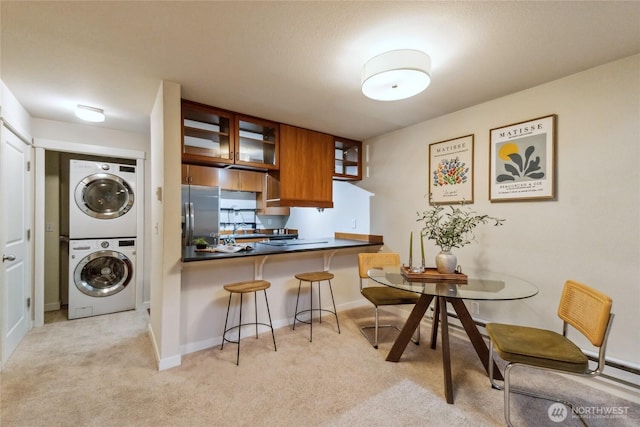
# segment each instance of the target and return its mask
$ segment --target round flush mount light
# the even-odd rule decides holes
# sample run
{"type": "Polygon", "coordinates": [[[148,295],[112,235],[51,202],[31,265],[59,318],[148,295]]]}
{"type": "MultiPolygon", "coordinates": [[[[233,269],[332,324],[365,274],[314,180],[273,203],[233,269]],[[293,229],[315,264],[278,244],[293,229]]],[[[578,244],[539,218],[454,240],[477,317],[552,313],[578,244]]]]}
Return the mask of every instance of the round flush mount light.
{"type": "Polygon", "coordinates": [[[404,99],[414,96],[425,90],[430,84],[431,61],[429,55],[421,51],[408,49],[390,51],[376,56],[368,61],[363,68],[362,75],[362,91],[364,95],[374,100],[389,101],[404,99]]]}
{"type": "Polygon", "coordinates": [[[101,109],[93,107],[82,105],[77,105],[75,112],[76,116],[81,119],[86,121],[95,122],[103,122],[105,119],[104,111],[101,109]]]}

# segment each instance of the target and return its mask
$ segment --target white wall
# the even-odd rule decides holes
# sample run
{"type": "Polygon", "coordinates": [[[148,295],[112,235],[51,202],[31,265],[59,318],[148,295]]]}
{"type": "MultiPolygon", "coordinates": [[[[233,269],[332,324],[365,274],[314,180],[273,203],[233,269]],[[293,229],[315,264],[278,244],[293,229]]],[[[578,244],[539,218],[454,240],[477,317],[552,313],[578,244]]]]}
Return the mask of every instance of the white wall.
{"type": "Polygon", "coordinates": [[[333,181],[333,195],[334,207],[319,211],[315,208],[291,208],[286,227],[299,230],[299,238],[310,239],[333,237],[335,232],[370,234],[370,200],[372,193],[348,182],[333,181]]]}
{"type": "MultiPolygon", "coordinates": [[[[640,179],[638,163],[640,156],[640,54],[555,81],[368,140],[370,175],[359,184],[376,195],[371,200],[371,233],[384,235],[386,245],[407,260],[409,233],[419,231],[416,212],[428,208],[428,144],[473,133],[475,137],[475,210],[507,219],[504,227],[482,227],[477,234],[477,243],[454,250],[462,267],[481,267],[518,276],[534,283],[541,290],[536,297],[516,302],[485,302],[480,305],[480,318],[559,329],[561,325],[555,312],[564,280],[571,278],[600,289],[613,297],[615,318],[607,352],[608,356],[640,365],[640,341],[637,328],[640,323],[640,179]],[[557,113],[557,201],[543,201],[492,203],[488,202],[489,129],[543,116],[557,113]]],[[[431,241],[425,241],[427,263],[432,265],[437,250],[431,241]]]]}
{"type": "Polygon", "coordinates": [[[29,114],[24,108],[6,85],[0,79],[0,114],[5,124],[13,130],[20,136],[28,140],[32,139],[32,132],[31,128],[32,124],[32,120],[29,114]]]}
{"type": "Polygon", "coordinates": [[[145,134],[116,130],[90,124],[84,124],[61,122],[43,119],[34,118],[32,122],[33,124],[33,134],[34,138],[64,141],[79,144],[96,145],[105,147],[118,148],[145,152],[149,152],[149,135],[145,134]]]}
{"type": "Polygon", "coordinates": [[[164,81],[160,85],[151,115],[151,171],[150,192],[152,199],[148,217],[152,231],[149,248],[152,261],[149,269],[151,282],[151,317],[149,328],[159,369],[165,369],[179,365],[181,361],[180,347],[181,265],[182,250],[181,241],[181,129],[180,84],[164,81]]]}
{"type": "Polygon", "coordinates": [[[44,311],[60,310],[61,301],[67,301],[61,294],[60,271],[60,226],[60,210],[59,206],[60,198],[60,183],[59,154],[54,152],[45,157],[45,199],[44,203],[45,209],[45,240],[44,244],[46,249],[52,248],[55,250],[46,250],[46,256],[44,260],[44,311]]]}

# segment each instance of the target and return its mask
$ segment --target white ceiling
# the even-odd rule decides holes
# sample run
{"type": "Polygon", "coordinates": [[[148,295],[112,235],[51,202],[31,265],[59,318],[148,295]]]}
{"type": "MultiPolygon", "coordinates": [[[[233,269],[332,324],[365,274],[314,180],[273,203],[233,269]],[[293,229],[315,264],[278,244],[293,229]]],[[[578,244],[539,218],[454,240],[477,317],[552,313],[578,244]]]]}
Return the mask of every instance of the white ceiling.
{"type": "Polygon", "coordinates": [[[148,133],[149,115],[161,80],[180,82],[184,98],[243,113],[356,139],[364,139],[471,106],[640,52],[640,2],[607,1],[603,2],[325,2],[157,2],[17,2],[2,0],[1,6],[1,78],[33,117],[77,123],[72,111],[77,103],[104,108],[107,118],[102,127],[148,133]],[[361,66],[377,53],[400,48],[425,50],[432,58],[432,83],[426,91],[410,100],[383,102],[367,99],[360,91],[361,66]]]}

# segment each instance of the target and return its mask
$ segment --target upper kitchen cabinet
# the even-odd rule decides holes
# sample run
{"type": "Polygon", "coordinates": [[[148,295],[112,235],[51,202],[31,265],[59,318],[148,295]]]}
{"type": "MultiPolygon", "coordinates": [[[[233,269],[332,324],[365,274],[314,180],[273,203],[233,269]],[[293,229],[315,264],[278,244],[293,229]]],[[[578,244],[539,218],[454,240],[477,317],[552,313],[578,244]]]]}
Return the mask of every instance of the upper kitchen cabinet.
{"type": "Polygon", "coordinates": [[[258,193],[263,192],[265,172],[252,171],[248,170],[226,169],[219,169],[218,172],[220,188],[224,190],[241,191],[258,193]]]}
{"type": "Polygon", "coordinates": [[[182,100],[182,119],[183,123],[182,154],[182,161],[186,163],[207,164],[234,164],[234,132],[235,120],[232,113],[228,112],[190,101],[182,100]]]}
{"type": "Polygon", "coordinates": [[[182,163],[203,164],[221,166],[228,166],[232,165],[255,169],[268,170],[278,168],[278,137],[279,125],[276,123],[235,113],[182,99],[183,138],[182,145],[182,163]]]}
{"type": "Polygon", "coordinates": [[[236,150],[235,163],[247,166],[264,169],[278,169],[279,141],[279,124],[261,119],[246,116],[236,115],[235,119],[236,127],[238,131],[236,142],[236,150]]]}
{"type": "Polygon", "coordinates": [[[220,186],[219,172],[222,171],[218,168],[196,165],[182,164],[182,183],[191,185],[214,186],[220,186]]]}
{"type": "Polygon", "coordinates": [[[336,137],[334,139],[334,169],[333,178],[337,180],[354,180],[354,181],[362,179],[362,142],[336,137]]]}
{"type": "Polygon", "coordinates": [[[334,139],[331,135],[282,124],[280,128],[280,167],[279,171],[268,172],[279,182],[279,197],[268,196],[267,206],[283,206],[333,208],[332,191],[332,182],[334,167],[334,139]]]}

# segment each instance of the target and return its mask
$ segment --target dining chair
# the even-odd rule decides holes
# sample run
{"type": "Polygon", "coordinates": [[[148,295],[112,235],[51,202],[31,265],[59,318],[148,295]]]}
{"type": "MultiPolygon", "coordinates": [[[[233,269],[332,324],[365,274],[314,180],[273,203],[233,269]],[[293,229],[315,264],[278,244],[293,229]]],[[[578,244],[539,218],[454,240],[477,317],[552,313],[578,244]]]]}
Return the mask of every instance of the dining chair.
{"type": "MultiPolygon", "coordinates": [[[[379,325],[379,307],[384,306],[412,304],[415,305],[419,298],[418,294],[403,290],[390,287],[369,284],[367,271],[374,268],[381,268],[391,266],[400,266],[400,258],[398,253],[379,252],[377,253],[358,253],[358,259],[361,294],[375,306],[375,324],[361,327],[361,332],[373,346],[374,348],[378,349],[379,328],[394,328],[400,330],[397,326],[389,324],[379,325]],[[368,329],[374,329],[374,337],[373,342],[365,332],[368,329]]],[[[417,337],[411,341],[419,345],[420,329],[419,325],[416,332],[417,337]]]]}
{"type": "Polygon", "coordinates": [[[612,299],[603,293],[586,285],[568,279],[564,286],[557,314],[563,322],[562,334],[553,331],[523,326],[495,323],[490,323],[485,326],[490,339],[489,377],[494,388],[504,390],[504,416],[508,426],[512,426],[510,419],[510,396],[511,392],[562,403],[576,412],[573,404],[565,400],[511,387],[511,371],[516,366],[527,366],[531,368],[592,377],[599,375],[605,367],[605,353],[607,340],[614,315],[611,311],[612,299]],[[598,359],[596,369],[590,369],[588,357],[574,342],[567,337],[569,326],[574,328],[587,338],[592,345],[598,349],[598,359]],[[493,378],[493,364],[494,350],[506,363],[503,388],[493,378]]]}

